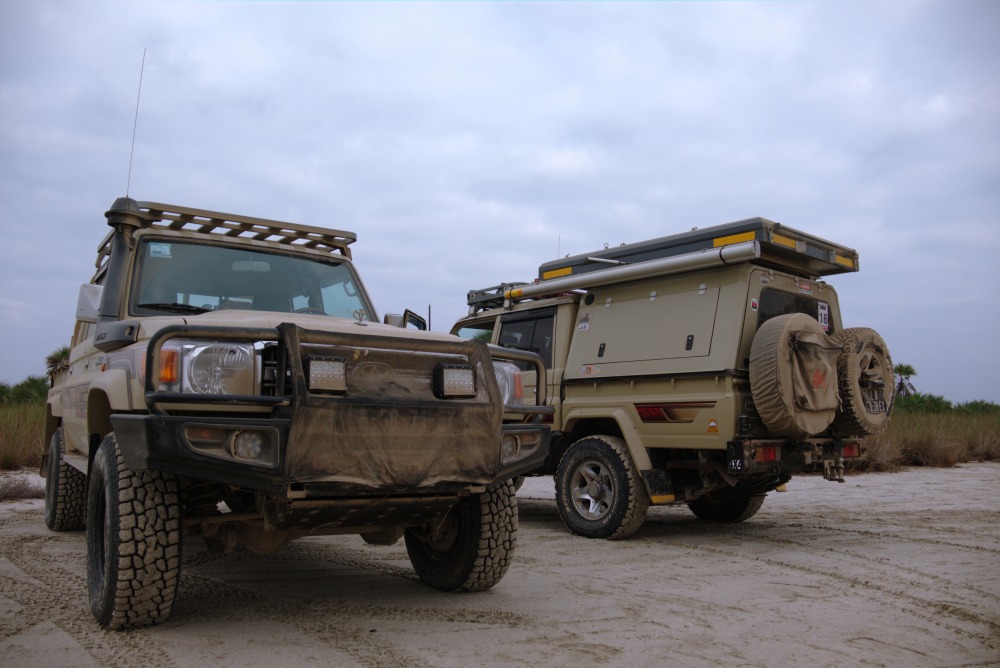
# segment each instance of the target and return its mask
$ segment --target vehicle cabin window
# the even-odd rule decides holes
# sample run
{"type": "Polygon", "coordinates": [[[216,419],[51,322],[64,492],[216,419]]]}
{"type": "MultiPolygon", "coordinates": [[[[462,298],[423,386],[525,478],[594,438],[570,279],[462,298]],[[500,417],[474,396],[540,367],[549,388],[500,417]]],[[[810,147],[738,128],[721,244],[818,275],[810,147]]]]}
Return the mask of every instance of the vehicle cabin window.
{"type": "Polygon", "coordinates": [[[312,313],[354,319],[361,313],[366,320],[374,321],[375,313],[360,290],[352,268],[349,263],[291,256],[217,244],[192,243],[170,239],[147,238],[143,240],[136,269],[131,308],[134,313],[146,315],[161,312],[198,314],[209,311],[238,309],[255,311],[312,313]]]}
{"type": "Polygon", "coordinates": [[[764,288],[761,292],[757,328],[772,318],[785,314],[802,313],[811,316],[821,323],[830,335],[834,332],[834,326],[829,317],[829,303],[808,295],[786,292],[772,288],[764,288]]]}
{"type": "MultiPolygon", "coordinates": [[[[502,322],[498,343],[502,347],[533,352],[539,355],[547,368],[551,368],[552,358],[552,345],[554,317],[550,315],[545,317],[502,322]]],[[[527,362],[516,361],[517,366],[525,371],[534,370],[534,365],[527,362]]]]}
{"type": "Polygon", "coordinates": [[[467,325],[459,329],[455,334],[463,339],[470,340],[478,340],[488,343],[492,342],[494,327],[494,320],[488,321],[490,322],[467,325]]]}

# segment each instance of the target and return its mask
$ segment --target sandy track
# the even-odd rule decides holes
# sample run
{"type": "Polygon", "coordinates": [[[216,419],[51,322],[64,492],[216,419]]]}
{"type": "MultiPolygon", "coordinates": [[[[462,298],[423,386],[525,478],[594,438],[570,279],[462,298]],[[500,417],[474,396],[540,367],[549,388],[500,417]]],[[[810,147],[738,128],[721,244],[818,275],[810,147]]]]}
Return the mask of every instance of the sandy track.
{"type": "Polygon", "coordinates": [[[304,539],[270,556],[209,554],[195,541],[185,542],[184,575],[172,618],[162,626],[123,633],[99,631],[87,610],[84,533],[51,533],[44,527],[42,501],[0,503],[0,666],[370,666],[580,665],[781,666],[1000,666],[1000,463],[983,463],[950,469],[856,476],[841,486],[815,477],[793,479],[786,494],[770,494],[760,513],[746,524],[730,526],[697,521],[685,508],[654,508],[641,532],[619,543],[582,539],[564,530],[554,505],[550,480],[529,480],[520,493],[521,524],[515,561],[504,580],[490,592],[448,596],[417,582],[401,545],[374,548],[355,536],[304,539]]]}

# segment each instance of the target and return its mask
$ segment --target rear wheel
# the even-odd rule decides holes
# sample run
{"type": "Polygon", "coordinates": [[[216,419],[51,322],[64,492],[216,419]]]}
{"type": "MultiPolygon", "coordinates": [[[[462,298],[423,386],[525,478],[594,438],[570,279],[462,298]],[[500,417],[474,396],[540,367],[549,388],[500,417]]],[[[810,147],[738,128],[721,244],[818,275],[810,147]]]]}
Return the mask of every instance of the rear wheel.
{"type": "Polygon", "coordinates": [[[560,462],[556,475],[556,499],[560,515],[568,528],[579,535],[592,538],[622,539],[635,533],[643,524],[649,505],[649,498],[629,455],[625,443],[621,438],[600,435],[583,438],[570,446],[560,462]]]}
{"type": "Polygon", "coordinates": [[[736,523],[745,521],[755,515],[761,507],[765,498],[764,494],[730,497],[721,499],[715,499],[709,496],[692,501],[688,505],[694,515],[701,519],[722,522],[736,523]]]}
{"type": "Polygon", "coordinates": [[[516,544],[518,517],[516,493],[512,481],[506,481],[480,494],[463,499],[451,509],[441,524],[431,527],[405,529],[404,537],[408,555],[416,573],[424,583],[443,591],[479,591],[489,589],[502,579],[510,564],[516,544]]]}
{"type": "Polygon", "coordinates": [[[180,505],[177,480],[173,475],[155,471],[133,472],[127,467],[114,434],[109,434],[99,448],[90,469],[87,503],[88,592],[91,610],[100,625],[105,628],[118,630],[160,623],[169,616],[179,580],[181,557],[180,505]]]}
{"type": "Polygon", "coordinates": [[[87,479],[85,475],[67,463],[64,459],[65,445],[63,428],[59,427],[50,440],[46,473],[45,498],[45,521],[48,528],[54,531],[70,531],[83,529],[85,525],[85,515],[87,491],[87,479]]]}

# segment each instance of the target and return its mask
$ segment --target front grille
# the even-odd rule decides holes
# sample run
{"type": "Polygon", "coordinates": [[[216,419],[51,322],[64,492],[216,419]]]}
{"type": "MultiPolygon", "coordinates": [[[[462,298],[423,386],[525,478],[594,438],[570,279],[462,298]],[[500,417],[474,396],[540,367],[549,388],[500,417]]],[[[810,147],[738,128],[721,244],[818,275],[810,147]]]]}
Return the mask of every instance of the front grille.
{"type": "Polygon", "coordinates": [[[260,353],[260,367],[261,371],[260,392],[263,396],[277,396],[285,394],[284,389],[287,385],[287,366],[284,362],[284,357],[281,346],[276,343],[265,343],[260,353]]]}

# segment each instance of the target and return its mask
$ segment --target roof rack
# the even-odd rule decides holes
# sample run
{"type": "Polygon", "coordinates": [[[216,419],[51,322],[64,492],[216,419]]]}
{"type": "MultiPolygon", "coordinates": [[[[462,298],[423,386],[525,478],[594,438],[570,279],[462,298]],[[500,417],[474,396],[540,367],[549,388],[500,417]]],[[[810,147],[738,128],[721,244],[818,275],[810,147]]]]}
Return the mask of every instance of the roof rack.
{"type": "Polygon", "coordinates": [[[526,285],[528,283],[520,282],[514,282],[510,283],[502,283],[498,285],[478,290],[472,290],[467,293],[467,303],[470,315],[475,313],[480,310],[501,307],[504,303],[505,297],[505,293],[511,289],[526,285]]]}
{"type": "Polygon", "coordinates": [[[629,265],[754,241],[760,245],[760,256],[753,259],[754,263],[777,269],[819,276],[858,271],[858,253],[854,250],[799,231],[769,220],[758,217],[717,226],[695,229],[691,231],[543,263],[539,268],[539,281],[608,270],[616,266],[629,265]]]}
{"type": "MultiPolygon", "coordinates": [[[[110,223],[112,214],[125,214],[115,222],[132,225],[144,229],[182,230],[204,234],[214,234],[223,237],[248,239],[337,253],[351,259],[349,245],[357,240],[356,233],[272,220],[153,202],[123,199],[118,199],[107,214],[110,223]]],[[[110,254],[111,233],[100,243],[96,265],[99,270],[110,254]]]]}

